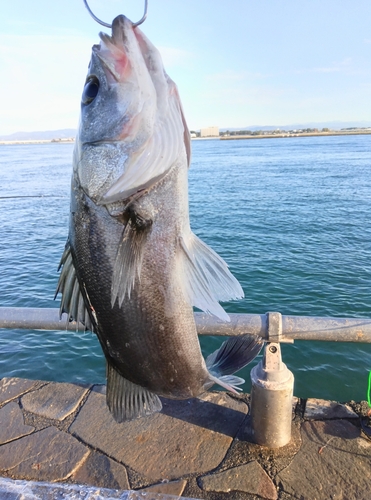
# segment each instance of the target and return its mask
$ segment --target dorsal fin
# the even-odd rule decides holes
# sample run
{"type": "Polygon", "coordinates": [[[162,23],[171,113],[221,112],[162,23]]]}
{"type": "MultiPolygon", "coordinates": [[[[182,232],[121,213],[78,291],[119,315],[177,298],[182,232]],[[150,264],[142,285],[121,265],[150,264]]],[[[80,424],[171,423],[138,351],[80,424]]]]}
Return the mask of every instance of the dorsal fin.
{"type": "MultiPolygon", "coordinates": [[[[68,321],[74,321],[79,322],[85,325],[86,330],[94,331],[93,325],[86,307],[83,294],[81,291],[74,265],[69,241],[67,241],[60,263],[58,270],[63,266],[59,279],[54,299],[56,298],[58,293],[62,294],[60,306],[60,316],[64,313],[66,313],[68,317],[68,321]]],[[[84,290],[86,297],[88,293],[84,290]]]]}

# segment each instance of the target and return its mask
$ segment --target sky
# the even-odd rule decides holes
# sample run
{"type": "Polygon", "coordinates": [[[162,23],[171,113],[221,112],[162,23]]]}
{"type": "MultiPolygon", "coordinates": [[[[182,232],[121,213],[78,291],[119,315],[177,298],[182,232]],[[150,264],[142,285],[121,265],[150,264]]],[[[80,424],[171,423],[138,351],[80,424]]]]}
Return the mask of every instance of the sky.
{"type": "MultiPolygon", "coordinates": [[[[189,128],[194,129],[215,125],[222,127],[239,127],[334,121],[350,121],[371,124],[371,0],[365,0],[240,0],[149,0],[148,18],[140,27],[161,52],[166,70],[178,86],[189,128]]],[[[52,130],[77,127],[81,96],[93,43],[99,43],[98,31],[111,31],[96,23],[85,8],[82,0],[64,0],[59,2],[48,0],[0,0],[1,23],[0,42],[0,136],[19,131],[52,130]]],[[[145,0],[90,0],[89,4],[96,15],[109,24],[117,14],[124,14],[135,22],[141,18],[145,0]]]]}

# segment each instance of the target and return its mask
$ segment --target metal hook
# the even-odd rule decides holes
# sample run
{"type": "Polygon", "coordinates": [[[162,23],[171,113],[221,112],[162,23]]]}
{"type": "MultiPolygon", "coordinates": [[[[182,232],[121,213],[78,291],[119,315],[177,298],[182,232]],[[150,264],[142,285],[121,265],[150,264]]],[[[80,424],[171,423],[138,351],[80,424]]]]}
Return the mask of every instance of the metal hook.
{"type": "MultiPolygon", "coordinates": [[[[104,22],[97,18],[91,10],[87,2],[87,0],[83,0],[85,5],[85,6],[93,19],[100,24],[106,27],[111,28],[112,28],[112,25],[104,22]]],[[[144,22],[147,16],[148,4],[148,0],[145,0],[145,3],[144,14],[141,19],[137,22],[133,23],[133,27],[137,27],[138,26],[144,22]]]]}

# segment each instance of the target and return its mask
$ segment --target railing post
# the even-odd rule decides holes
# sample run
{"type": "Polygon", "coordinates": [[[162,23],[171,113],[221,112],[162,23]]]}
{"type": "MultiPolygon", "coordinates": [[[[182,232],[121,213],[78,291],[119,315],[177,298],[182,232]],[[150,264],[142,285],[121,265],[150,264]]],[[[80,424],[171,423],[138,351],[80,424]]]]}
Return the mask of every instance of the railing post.
{"type": "Polygon", "coordinates": [[[268,333],[263,359],[260,363],[251,370],[251,380],[252,384],[251,397],[252,438],[258,444],[272,448],[279,448],[287,444],[291,438],[292,412],[292,405],[294,378],[293,374],[282,361],[279,339],[282,331],[282,318],[280,313],[267,313],[268,333]],[[274,338],[275,342],[268,342],[274,338]]]}

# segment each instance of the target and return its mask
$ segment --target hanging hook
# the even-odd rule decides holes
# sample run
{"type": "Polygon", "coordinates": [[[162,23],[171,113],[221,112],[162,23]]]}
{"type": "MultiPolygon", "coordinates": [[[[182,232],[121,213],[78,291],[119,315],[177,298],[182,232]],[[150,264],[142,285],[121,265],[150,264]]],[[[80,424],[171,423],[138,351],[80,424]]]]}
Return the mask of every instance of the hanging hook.
{"type": "MultiPolygon", "coordinates": [[[[87,0],[83,0],[85,5],[85,6],[93,19],[100,24],[106,27],[111,28],[112,28],[112,25],[104,22],[97,18],[91,10],[87,2],[87,0]]],[[[137,22],[133,23],[133,27],[137,27],[138,26],[144,22],[147,16],[148,4],[148,0],[145,0],[145,3],[144,14],[141,19],[137,22]]]]}

